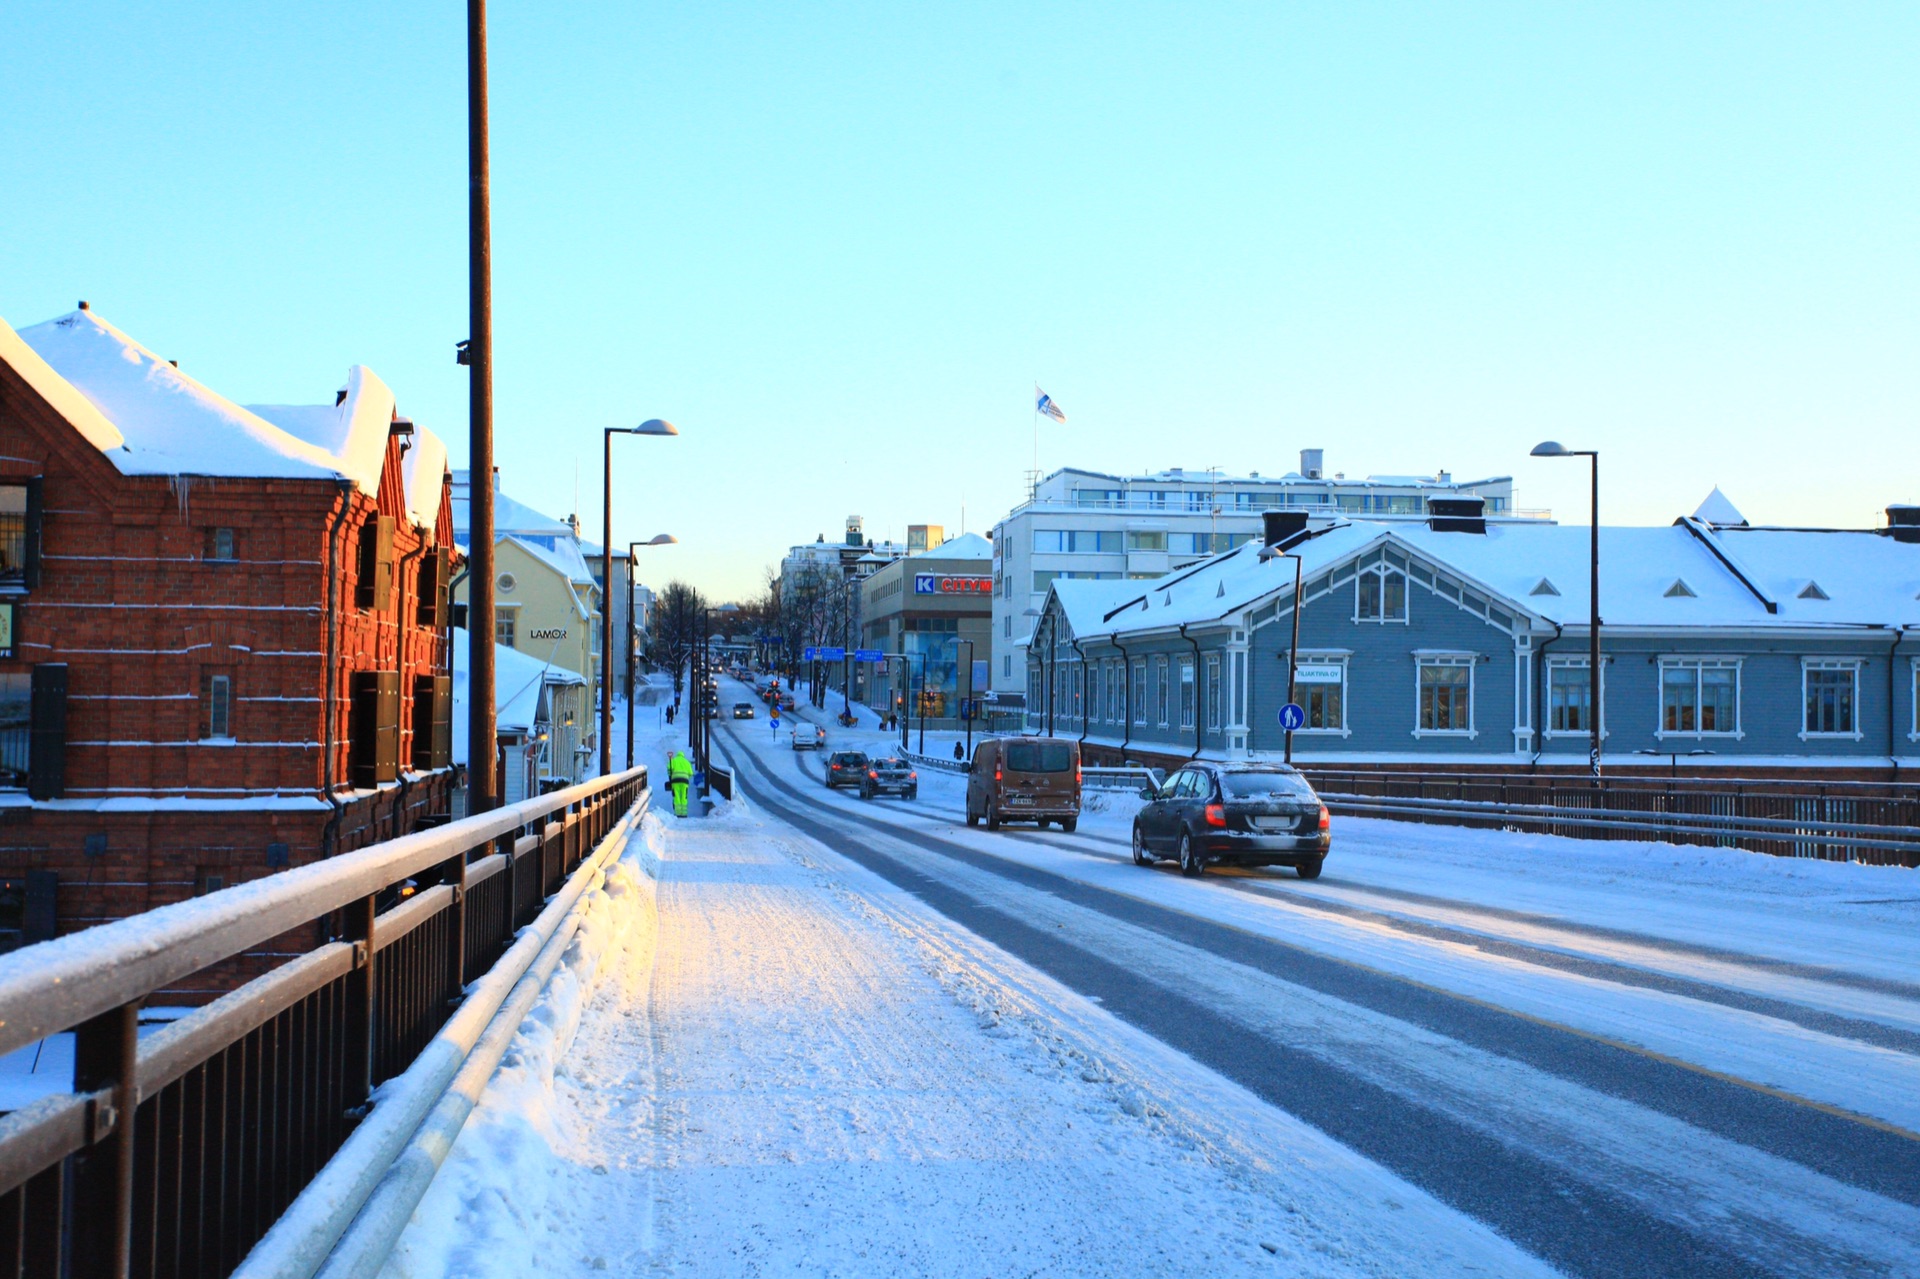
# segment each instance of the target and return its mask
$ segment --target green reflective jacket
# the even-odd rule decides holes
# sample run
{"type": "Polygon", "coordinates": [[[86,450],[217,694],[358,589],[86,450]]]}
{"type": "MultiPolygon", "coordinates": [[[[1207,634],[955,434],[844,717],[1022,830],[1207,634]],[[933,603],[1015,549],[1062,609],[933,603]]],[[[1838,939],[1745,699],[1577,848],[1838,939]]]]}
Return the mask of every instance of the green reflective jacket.
{"type": "Polygon", "coordinates": [[[669,780],[670,784],[675,781],[691,781],[694,771],[693,763],[685,754],[677,752],[669,759],[669,780]]]}

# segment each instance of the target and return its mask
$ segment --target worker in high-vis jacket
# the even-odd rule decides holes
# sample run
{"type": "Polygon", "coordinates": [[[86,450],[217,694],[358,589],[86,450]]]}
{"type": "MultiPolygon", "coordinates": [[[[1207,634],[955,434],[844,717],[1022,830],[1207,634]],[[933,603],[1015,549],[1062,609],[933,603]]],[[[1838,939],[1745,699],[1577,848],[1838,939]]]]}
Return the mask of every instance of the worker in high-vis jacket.
{"type": "Polygon", "coordinates": [[[668,783],[671,795],[673,811],[676,817],[685,817],[688,813],[688,797],[694,774],[693,763],[684,751],[676,750],[669,759],[668,783]]]}

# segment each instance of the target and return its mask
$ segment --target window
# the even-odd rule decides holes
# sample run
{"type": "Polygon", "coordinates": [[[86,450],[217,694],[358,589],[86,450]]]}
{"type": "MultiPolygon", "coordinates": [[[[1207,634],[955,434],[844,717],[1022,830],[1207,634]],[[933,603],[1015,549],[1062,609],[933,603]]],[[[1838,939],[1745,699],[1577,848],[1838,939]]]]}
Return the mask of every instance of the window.
{"type": "Polygon", "coordinates": [[[0,484],[0,587],[22,588],[37,585],[38,553],[38,480],[28,484],[0,484]]]}
{"type": "Polygon", "coordinates": [[[1125,536],[1126,550],[1142,552],[1163,552],[1167,550],[1167,534],[1163,531],[1128,531],[1125,536]]]}
{"type": "Polygon", "coordinates": [[[1222,725],[1222,692],[1220,659],[1216,656],[1208,656],[1205,670],[1206,688],[1205,694],[1206,710],[1206,723],[1209,730],[1219,730],[1222,725]]]}
{"type": "Polygon", "coordinates": [[[1074,489],[1074,499],[1076,505],[1088,507],[1116,507],[1122,504],[1122,491],[1087,488],[1074,489]]]}
{"type": "Polygon", "coordinates": [[[1179,700],[1180,728],[1193,728],[1195,711],[1195,679],[1196,675],[1193,657],[1182,657],[1179,661],[1179,700]]]}
{"type": "Polygon", "coordinates": [[[0,672],[0,789],[23,789],[28,784],[32,710],[32,676],[30,670],[0,672]]]}
{"type": "Polygon", "coordinates": [[[1405,622],[1408,618],[1406,577],[1404,573],[1380,564],[1361,569],[1356,577],[1356,621],[1405,622]]]}
{"type": "Polygon", "coordinates": [[[349,729],[350,778],[355,787],[365,789],[396,780],[398,773],[400,722],[400,692],[398,671],[354,671],[350,678],[349,729]]]}
{"type": "MultiPolygon", "coordinates": [[[[1133,723],[1144,726],[1147,722],[1147,663],[1142,660],[1135,664],[1130,663],[1131,697],[1133,723]]],[[[1920,681],[1920,669],[1916,670],[1916,679],[1920,681]]]]}
{"type": "Polygon", "coordinates": [[[1121,548],[1120,534],[1116,531],[1076,530],[1036,530],[1034,537],[1034,552],[1039,553],[1083,553],[1118,552],[1121,548]]]}
{"type": "Polygon", "coordinates": [[[1739,732],[1738,713],[1739,665],[1736,661],[1668,661],[1661,664],[1661,712],[1659,736],[1680,735],[1733,735],[1739,732]]]}
{"type": "Polygon", "coordinates": [[[210,739],[231,741],[233,737],[232,716],[232,678],[230,674],[208,672],[203,689],[203,699],[206,711],[204,724],[205,736],[210,739]]]}
{"type": "Polygon", "coordinates": [[[1170,688],[1168,659],[1162,655],[1155,660],[1155,722],[1160,726],[1165,727],[1169,725],[1169,700],[1170,688]]]}
{"type": "Polygon", "coordinates": [[[1856,718],[1859,663],[1851,661],[1809,661],[1803,663],[1805,718],[1803,737],[1828,736],[1859,737],[1856,718]]]}
{"type": "Polygon", "coordinates": [[[237,559],[237,541],[235,531],[232,527],[216,527],[207,530],[207,541],[205,558],[210,561],[233,561],[237,559]]]}
{"type": "Polygon", "coordinates": [[[357,607],[383,612],[389,605],[392,593],[395,521],[391,516],[377,516],[362,524],[359,535],[359,559],[355,601],[357,607]]]}
{"type": "Polygon", "coordinates": [[[1210,501],[1209,494],[1204,491],[1187,491],[1186,496],[1186,507],[1191,512],[1207,512],[1210,508],[1210,501]]]}
{"type": "Polygon", "coordinates": [[[1304,657],[1294,668],[1295,696],[1306,715],[1301,731],[1345,732],[1344,711],[1344,691],[1347,669],[1346,661],[1318,661],[1304,657]]]}
{"type": "Polygon", "coordinates": [[[1418,667],[1418,731],[1422,733],[1472,733],[1471,703],[1473,665],[1471,657],[1453,658],[1421,658],[1418,667]]]}
{"type": "Polygon", "coordinates": [[[415,676],[414,681],[411,729],[413,734],[411,760],[414,770],[425,771],[449,767],[451,763],[451,720],[452,710],[451,681],[449,676],[415,676]]]}
{"type": "Polygon", "coordinates": [[[502,610],[496,614],[495,631],[495,639],[497,644],[508,647],[515,646],[515,613],[509,610],[502,610]]]}
{"type": "Polygon", "coordinates": [[[1011,655],[1003,655],[1003,677],[1010,678],[1012,671],[1012,659],[1011,655]]]}
{"type": "Polygon", "coordinates": [[[1590,734],[1592,730],[1591,716],[1593,712],[1590,662],[1556,661],[1548,664],[1548,720],[1546,728],[1549,734],[1590,734]]]}
{"type": "Polygon", "coordinates": [[[1013,617],[1010,612],[1003,618],[1003,633],[1005,638],[1011,639],[1013,634],[1013,617]]]}

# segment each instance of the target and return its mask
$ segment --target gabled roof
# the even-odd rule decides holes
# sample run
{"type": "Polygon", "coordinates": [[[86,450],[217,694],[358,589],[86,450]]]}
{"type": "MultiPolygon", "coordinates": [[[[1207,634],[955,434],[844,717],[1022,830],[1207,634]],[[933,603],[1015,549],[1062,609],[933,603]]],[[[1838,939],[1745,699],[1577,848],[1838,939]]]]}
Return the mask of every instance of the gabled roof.
{"type": "MultiPolygon", "coordinates": [[[[1826,532],[1681,523],[1663,527],[1601,528],[1601,615],[1608,625],[1660,630],[1772,625],[1841,626],[1920,625],[1920,548],[1871,532],[1826,532]],[[1827,600],[1799,596],[1806,583],[1817,578],[1827,600]]],[[[1436,532],[1426,524],[1337,521],[1286,545],[1300,556],[1305,580],[1388,546],[1443,570],[1520,616],[1563,626],[1585,626],[1589,616],[1590,530],[1531,521],[1488,525],[1485,533],[1436,532]],[[1543,578],[1555,583],[1561,594],[1533,594],[1543,578]]],[[[1055,580],[1049,597],[1078,639],[1217,622],[1267,598],[1291,594],[1295,570],[1289,558],[1259,559],[1259,545],[1251,543],[1158,579],[1126,581],[1055,580]]]]}
{"type": "MultiPolygon", "coordinates": [[[[574,531],[570,525],[546,515],[496,490],[494,497],[494,521],[496,538],[511,534],[558,539],[573,539],[574,531]]],[[[462,547],[467,544],[470,525],[469,497],[470,493],[469,472],[461,470],[452,472],[455,539],[462,547]]]]}
{"type": "MultiPolygon", "coordinates": [[[[551,664],[507,646],[494,645],[496,718],[497,732],[529,734],[536,727],[542,686],[586,684],[584,677],[565,668],[551,664]]],[[[468,679],[470,668],[468,631],[455,627],[452,632],[453,749],[456,763],[466,763],[467,727],[470,703],[468,679]]]]}
{"type": "Polygon", "coordinates": [[[1745,525],[1749,522],[1716,485],[1695,511],[1693,518],[1715,525],[1745,525]]]}
{"type": "Polygon", "coordinates": [[[991,559],[993,554],[992,544],[979,534],[966,533],[947,540],[936,546],[924,551],[916,552],[908,558],[963,559],[991,559]]]}
{"type": "MultiPolygon", "coordinates": [[[[137,476],[203,476],[259,478],[346,479],[368,495],[378,494],[395,406],[392,391],[364,365],[349,369],[346,398],[334,405],[242,407],[186,375],[87,308],[16,332],[0,320],[0,356],[123,474],[137,476]]],[[[417,428],[407,467],[408,514],[417,525],[430,529],[436,524],[445,472],[446,447],[430,432],[417,428]]]]}
{"type": "Polygon", "coordinates": [[[558,540],[551,549],[517,535],[510,535],[497,540],[504,542],[511,542],[532,558],[550,568],[573,585],[596,586],[596,582],[578,544],[570,537],[558,540]]]}

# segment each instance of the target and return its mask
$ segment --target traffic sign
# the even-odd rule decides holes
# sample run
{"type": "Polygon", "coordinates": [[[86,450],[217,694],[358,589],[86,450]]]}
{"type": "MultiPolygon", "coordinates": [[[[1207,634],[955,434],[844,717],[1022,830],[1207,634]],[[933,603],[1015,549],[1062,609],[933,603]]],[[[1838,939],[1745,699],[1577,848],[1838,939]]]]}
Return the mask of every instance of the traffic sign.
{"type": "Polygon", "coordinates": [[[856,649],[853,655],[855,662],[872,663],[879,663],[885,660],[886,655],[882,650],[864,649],[856,649]]]}
{"type": "Polygon", "coordinates": [[[1306,717],[1304,709],[1296,703],[1287,703],[1280,708],[1278,715],[1280,726],[1286,731],[1290,732],[1298,730],[1304,725],[1306,717]]]}
{"type": "Polygon", "coordinates": [[[844,647],[820,647],[815,650],[816,659],[823,661],[843,661],[847,655],[844,647]]]}
{"type": "Polygon", "coordinates": [[[811,662],[815,660],[818,650],[813,646],[808,646],[803,649],[802,661],[811,662]]]}

